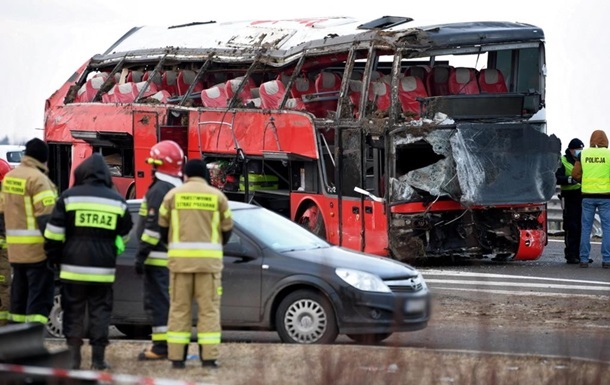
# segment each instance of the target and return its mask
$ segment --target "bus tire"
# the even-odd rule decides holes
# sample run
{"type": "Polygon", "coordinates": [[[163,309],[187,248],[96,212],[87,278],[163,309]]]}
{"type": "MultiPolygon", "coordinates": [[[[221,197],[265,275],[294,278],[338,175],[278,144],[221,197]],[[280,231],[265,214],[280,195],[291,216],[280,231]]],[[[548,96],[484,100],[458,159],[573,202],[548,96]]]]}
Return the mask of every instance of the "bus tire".
{"type": "Polygon", "coordinates": [[[326,232],[324,220],[317,205],[312,202],[304,211],[298,219],[298,223],[302,226],[322,239],[326,239],[326,232]]]}
{"type": "Polygon", "coordinates": [[[135,184],[132,184],[129,188],[127,194],[126,199],[136,199],[136,193],[135,184]]]}

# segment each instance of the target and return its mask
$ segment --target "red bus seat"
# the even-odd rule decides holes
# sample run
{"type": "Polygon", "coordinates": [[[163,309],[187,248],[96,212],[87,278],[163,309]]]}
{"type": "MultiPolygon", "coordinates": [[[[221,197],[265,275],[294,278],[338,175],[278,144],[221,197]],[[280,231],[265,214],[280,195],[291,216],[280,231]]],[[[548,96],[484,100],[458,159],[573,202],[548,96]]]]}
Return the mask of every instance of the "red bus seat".
{"type": "MultiPolygon", "coordinates": [[[[121,84],[115,84],[111,90],[102,95],[102,102],[107,103],[133,103],[136,99],[142,89],[146,88],[146,82],[133,83],[132,82],[121,84]]],[[[142,94],[142,99],[156,94],[158,91],[155,84],[151,82],[142,94]]]]}
{"type": "Polygon", "coordinates": [[[350,80],[348,86],[348,95],[351,106],[355,117],[357,118],[361,100],[362,92],[362,80],[350,80]]]}
{"type": "MultiPolygon", "coordinates": [[[[261,102],[261,108],[266,109],[278,109],[286,91],[284,85],[280,80],[276,79],[274,80],[268,81],[261,84],[259,91],[261,102]]],[[[298,110],[305,109],[305,106],[301,100],[294,98],[288,98],[284,108],[298,110]]]]}
{"type": "Polygon", "coordinates": [[[418,119],[420,115],[420,103],[416,98],[426,98],[428,95],[424,84],[421,78],[414,76],[405,76],[399,80],[398,97],[402,107],[402,111],[406,113],[412,113],[418,119]]]}
{"type": "Polygon", "coordinates": [[[390,84],[382,80],[378,80],[371,83],[369,91],[369,100],[374,102],[376,110],[381,111],[386,111],[390,108],[391,104],[390,84]]]}
{"type": "Polygon", "coordinates": [[[82,102],[92,102],[95,96],[102,86],[108,77],[108,73],[100,72],[89,79],[80,87],[75,98],[75,102],[79,103],[82,102]]]}
{"type": "MultiPolygon", "coordinates": [[[[162,89],[162,74],[158,72],[157,72],[153,78],[150,84],[154,83],[156,85],[157,89],[162,89]]],[[[153,71],[147,71],[143,74],[142,79],[142,81],[148,81],[149,79],[152,75],[153,71]]]]}
{"type": "MultiPolygon", "coordinates": [[[[177,91],[178,95],[185,95],[191,85],[195,80],[196,76],[196,72],[191,70],[183,70],[178,73],[176,84],[177,91]]],[[[202,82],[198,81],[192,90],[193,93],[199,92],[203,90],[204,86],[202,82]]]]}
{"type": "Polygon", "coordinates": [[[161,84],[161,88],[169,92],[173,96],[179,95],[178,92],[177,79],[178,75],[176,71],[169,70],[162,73],[161,84]]]}
{"type": "Polygon", "coordinates": [[[423,66],[410,66],[405,70],[404,75],[405,77],[409,76],[413,76],[418,78],[421,79],[425,86],[426,77],[428,73],[428,70],[423,66]]]}
{"type": "Polygon", "coordinates": [[[426,86],[428,95],[432,96],[436,96],[449,95],[449,85],[448,87],[449,76],[453,68],[452,66],[442,65],[437,66],[433,67],[426,77],[426,86]]]}
{"type": "Polygon", "coordinates": [[[450,71],[448,84],[449,88],[449,92],[451,95],[466,94],[479,94],[480,92],[477,80],[476,70],[474,68],[458,67],[450,71]]]}
{"type": "Polygon", "coordinates": [[[304,76],[300,76],[296,78],[294,83],[291,88],[291,96],[294,98],[300,98],[304,95],[315,93],[316,91],[314,83],[304,76]]]}
{"type": "Polygon", "coordinates": [[[203,106],[208,107],[213,107],[220,108],[227,107],[227,99],[224,84],[220,84],[215,86],[205,89],[201,91],[201,99],[203,106]]]}
{"type": "Polygon", "coordinates": [[[127,75],[125,82],[132,82],[136,83],[140,82],[144,80],[143,78],[144,74],[142,71],[138,71],[130,70],[127,75]]]}
{"type": "MultiPolygon", "coordinates": [[[[235,93],[238,89],[240,85],[243,81],[243,78],[237,78],[228,80],[225,84],[226,97],[228,101],[232,99],[235,93]]],[[[252,99],[251,86],[252,82],[248,81],[244,86],[240,92],[238,98],[242,105],[246,103],[248,99],[252,99]]]]}
{"type": "Polygon", "coordinates": [[[503,75],[501,71],[497,69],[489,69],[483,69],[479,72],[478,77],[478,81],[481,93],[502,93],[509,92],[503,75]]]}
{"type": "Polygon", "coordinates": [[[307,110],[312,112],[315,115],[319,117],[324,117],[331,111],[336,111],[338,102],[339,91],[341,87],[341,78],[337,73],[326,71],[321,71],[316,77],[314,82],[315,90],[315,98],[319,99],[306,104],[307,110]]]}

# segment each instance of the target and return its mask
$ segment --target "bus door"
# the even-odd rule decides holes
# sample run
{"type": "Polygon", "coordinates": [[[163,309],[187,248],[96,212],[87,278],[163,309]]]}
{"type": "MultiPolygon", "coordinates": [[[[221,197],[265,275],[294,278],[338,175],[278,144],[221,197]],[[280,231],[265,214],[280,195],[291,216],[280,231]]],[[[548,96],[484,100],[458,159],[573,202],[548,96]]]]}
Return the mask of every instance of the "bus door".
{"type": "Polygon", "coordinates": [[[362,187],[363,183],[362,179],[362,134],[360,129],[344,127],[338,130],[340,147],[338,150],[338,176],[339,186],[338,190],[340,211],[340,218],[339,229],[341,243],[340,245],[351,249],[362,250],[364,233],[363,220],[364,215],[363,196],[355,191],[354,187],[362,187]]]}
{"type": "Polygon", "coordinates": [[[152,177],[151,166],[146,163],[146,159],[150,156],[150,148],[158,142],[157,132],[158,124],[158,116],[155,112],[133,111],[133,118],[134,155],[135,167],[135,175],[136,197],[143,197],[152,182],[152,177]]]}

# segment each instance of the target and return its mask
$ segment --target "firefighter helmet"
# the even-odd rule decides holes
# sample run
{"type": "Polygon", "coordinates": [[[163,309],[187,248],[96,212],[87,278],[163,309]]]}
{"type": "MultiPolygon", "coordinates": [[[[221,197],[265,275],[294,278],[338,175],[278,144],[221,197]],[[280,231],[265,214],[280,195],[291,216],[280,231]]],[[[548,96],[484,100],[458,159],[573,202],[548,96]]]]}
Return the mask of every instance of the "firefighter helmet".
{"type": "Polygon", "coordinates": [[[3,159],[0,159],[0,181],[1,183],[7,173],[12,169],[9,163],[3,159]]]}
{"type": "Polygon", "coordinates": [[[158,172],[174,176],[181,177],[182,175],[182,168],[184,160],[184,154],[182,149],[176,142],[169,140],[164,140],[151,147],[150,152],[150,158],[147,159],[147,163],[153,165],[158,172]]]}

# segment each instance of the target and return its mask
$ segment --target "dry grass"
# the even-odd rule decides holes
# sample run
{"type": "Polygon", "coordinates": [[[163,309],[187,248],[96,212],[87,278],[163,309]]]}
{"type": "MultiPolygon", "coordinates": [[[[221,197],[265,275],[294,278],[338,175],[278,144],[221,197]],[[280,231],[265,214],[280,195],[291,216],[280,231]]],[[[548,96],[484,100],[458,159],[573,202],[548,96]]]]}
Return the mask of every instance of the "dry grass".
{"type": "MultiPolygon", "coordinates": [[[[188,360],[186,370],[171,370],[169,361],[153,362],[138,362],[134,357],[149,343],[115,341],[108,348],[107,359],[113,367],[111,372],[161,378],[177,379],[210,384],[235,385],[244,384],[253,385],[264,384],[351,385],[355,384],[380,385],[404,384],[423,385],[433,384],[506,385],[518,384],[595,385],[610,384],[610,363],[532,356],[517,356],[429,351],[425,349],[366,347],[355,345],[305,345],[226,343],[221,346],[222,369],[202,369],[197,360],[188,360]]],[[[62,347],[64,343],[57,341],[46,341],[50,350],[62,347]]],[[[84,364],[90,363],[89,349],[85,346],[83,360],[84,364]]],[[[191,345],[191,352],[195,351],[195,344],[191,345]]]]}

